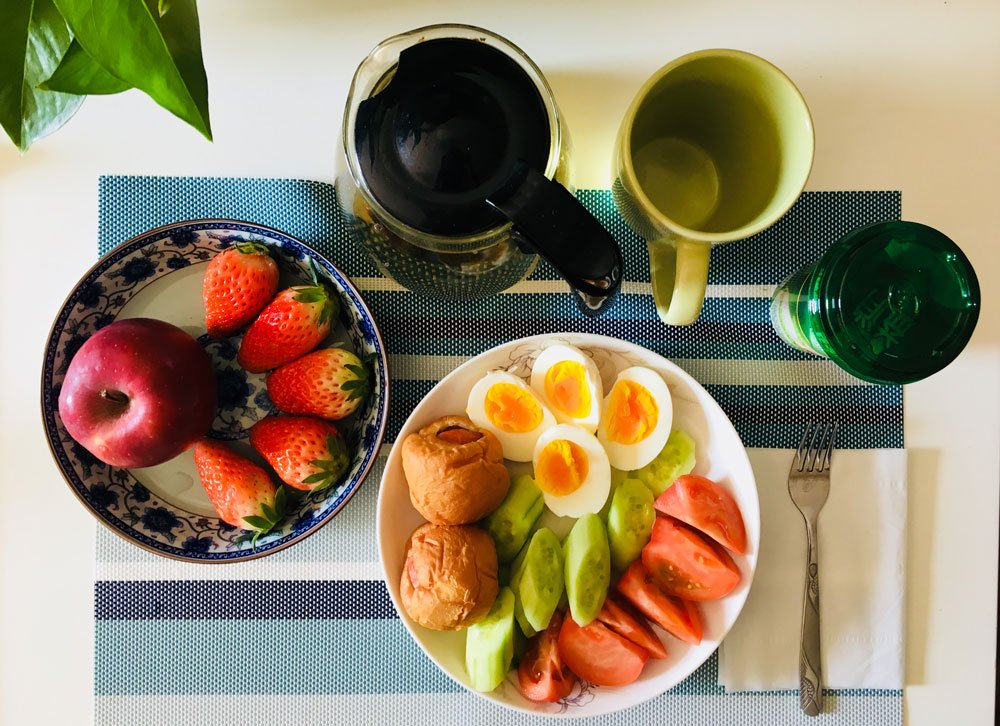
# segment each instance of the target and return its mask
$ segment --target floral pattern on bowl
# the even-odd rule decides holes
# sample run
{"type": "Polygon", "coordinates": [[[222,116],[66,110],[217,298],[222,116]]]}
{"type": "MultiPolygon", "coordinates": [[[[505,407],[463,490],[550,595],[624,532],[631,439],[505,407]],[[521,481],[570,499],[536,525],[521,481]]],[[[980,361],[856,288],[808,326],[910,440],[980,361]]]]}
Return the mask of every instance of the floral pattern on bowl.
{"type": "Polygon", "coordinates": [[[52,454],[72,491],[100,521],[121,536],[150,551],[179,559],[209,562],[249,559],[282,549],[307,536],[329,521],[348,501],[371,469],[384,433],[388,404],[388,375],[385,350],[372,317],[356,289],[334,265],[301,242],[278,231],[252,224],[225,220],[202,220],[169,225],[138,236],[109,252],[81,280],[63,304],[47,340],[41,387],[44,426],[52,454]],[[205,262],[237,241],[254,241],[269,246],[279,265],[282,286],[309,282],[310,259],[325,282],[336,291],[342,304],[338,325],[324,345],[339,344],[371,358],[373,392],[357,412],[337,424],[353,451],[352,464],[340,485],[317,494],[289,490],[292,512],[278,529],[258,539],[255,549],[242,536],[245,532],[215,517],[198,481],[190,450],[155,468],[131,470],[108,466],[68,436],[58,413],[58,395],[69,361],[90,335],[120,317],[156,317],[180,326],[199,340],[213,359],[219,391],[219,411],[208,436],[231,442],[243,455],[255,456],[245,440],[252,424],[276,410],[266,391],[264,374],[248,374],[235,363],[240,337],[215,342],[205,332],[200,287],[205,262]]]}
{"type": "Polygon", "coordinates": [[[220,440],[246,439],[253,424],[268,415],[278,413],[266,390],[266,374],[247,372],[235,361],[243,334],[222,340],[214,340],[207,333],[198,339],[211,357],[216,374],[219,409],[208,436],[220,440]]]}

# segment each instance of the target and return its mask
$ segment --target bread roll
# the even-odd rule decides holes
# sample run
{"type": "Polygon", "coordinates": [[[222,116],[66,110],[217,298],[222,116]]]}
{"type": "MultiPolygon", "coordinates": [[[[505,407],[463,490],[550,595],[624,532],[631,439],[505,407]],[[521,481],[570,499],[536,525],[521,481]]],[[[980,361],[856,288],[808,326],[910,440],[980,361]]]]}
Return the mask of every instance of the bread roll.
{"type": "Polygon", "coordinates": [[[405,610],[412,620],[428,628],[439,630],[458,630],[476,622],[488,613],[498,593],[497,556],[492,538],[484,531],[472,526],[443,526],[425,523],[413,532],[408,543],[400,584],[400,595],[405,610]]]}
{"type": "Polygon", "coordinates": [[[402,447],[402,464],[414,508],[431,523],[453,525],[475,522],[489,514],[501,503],[509,488],[509,474],[503,463],[502,447],[494,434],[475,425],[465,416],[445,416],[405,438],[402,447]]]}

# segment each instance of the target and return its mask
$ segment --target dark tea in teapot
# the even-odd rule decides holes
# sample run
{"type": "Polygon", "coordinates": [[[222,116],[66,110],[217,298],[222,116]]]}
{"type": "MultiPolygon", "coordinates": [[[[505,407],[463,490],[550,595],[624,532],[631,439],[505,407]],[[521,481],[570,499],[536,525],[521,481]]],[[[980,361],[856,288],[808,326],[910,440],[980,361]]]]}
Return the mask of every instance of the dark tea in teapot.
{"type": "Polygon", "coordinates": [[[512,177],[519,162],[543,174],[549,156],[550,140],[549,122],[543,100],[529,76],[506,54],[480,41],[461,38],[442,38],[421,42],[402,51],[394,74],[368,99],[359,104],[354,139],[363,174],[373,195],[388,211],[405,224],[430,234],[456,236],[468,235],[502,225],[507,221],[503,214],[485,200],[512,177]]]}
{"type": "Polygon", "coordinates": [[[521,50],[500,36],[472,26],[445,25],[423,28],[385,40],[371,52],[356,72],[345,112],[343,138],[349,174],[338,174],[337,200],[353,238],[367,251],[381,272],[412,291],[440,299],[467,300],[488,297],[511,287],[532,272],[541,256],[566,279],[581,310],[588,315],[601,314],[614,298],[621,282],[621,254],[615,241],[568,189],[568,140],[550,88],[538,68],[521,50]]]}

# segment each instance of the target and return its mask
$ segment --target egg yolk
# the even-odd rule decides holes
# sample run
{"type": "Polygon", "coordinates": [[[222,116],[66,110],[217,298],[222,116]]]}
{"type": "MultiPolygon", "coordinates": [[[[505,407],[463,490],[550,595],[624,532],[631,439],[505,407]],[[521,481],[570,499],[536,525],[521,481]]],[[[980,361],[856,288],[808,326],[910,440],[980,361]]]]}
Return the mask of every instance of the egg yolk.
{"type": "Polygon", "coordinates": [[[544,382],[546,393],[553,405],[566,415],[576,419],[585,418],[591,411],[591,397],[584,366],[577,361],[558,361],[545,372],[544,382]]]}
{"type": "Polygon", "coordinates": [[[626,445],[635,444],[645,439],[656,426],[658,418],[658,406],[655,399],[648,389],[634,381],[620,379],[615,385],[609,398],[605,414],[607,418],[607,440],[626,445]]]}
{"type": "Polygon", "coordinates": [[[522,433],[532,431],[540,424],[543,416],[541,407],[530,393],[517,385],[509,383],[496,383],[488,389],[484,402],[484,411],[488,419],[499,429],[508,433],[522,433]]]}
{"type": "Polygon", "coordinates": [[[575,443],[564,439],[557,439],[546,445],[539,454],[534,473],[538,486],[545,492],[555,496],[565,496],[577,490],[585,479],[589,470],[589,461],[582,447],[575,443]]]}

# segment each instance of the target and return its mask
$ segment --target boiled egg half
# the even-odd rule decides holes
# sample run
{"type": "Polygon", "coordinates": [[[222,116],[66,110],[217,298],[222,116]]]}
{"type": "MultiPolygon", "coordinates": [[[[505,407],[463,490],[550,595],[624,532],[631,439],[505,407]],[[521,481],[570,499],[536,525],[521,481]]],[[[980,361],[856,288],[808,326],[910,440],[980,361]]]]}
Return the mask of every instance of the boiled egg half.
{"type": "Polygon", "coordinates": [[[569,345],[557,344],[549,347],[540,352],[532,368],[530,380],[531,385],[552,412],[559,423],[574,424],[591,433],[595,432],[599,422],[603,391],[601,379],[594,361],[577,348],[569,345]]]}
{"type": "Polygon", "coordinates": [[[554,416],[525,381],[515,375],[502,371],[496,371],[487,374],[474,385],[469,395],[466,412],[469,418],[478,426],[492,432],[501,443],[504,457],[513,461],[524,462],[531,461],[536,443],[543,432],[557,425],[554,416]]]}
{"type": "Polygon", "coordinates": [[[608,457],[600,443],[592,434],[570,424],[559,424],[543,433],[536,443],[532,460],[535,480],[542,492],[546,506],[557,516],[579,517],[584,514],[598,512],[607,500],[610,491],[611,471],[608,457]]]}
{"type": "Polygon", "coordinates": [[[629,471],[641,468],[653,460],[663,448],[671,431],[672,419],[672,402],[668,387],[662,377],[651,369],[637,366],[622,370],[604,401],[602,414],[596,435],[604,447],[611,465],[617,469],[629,471]]]}

